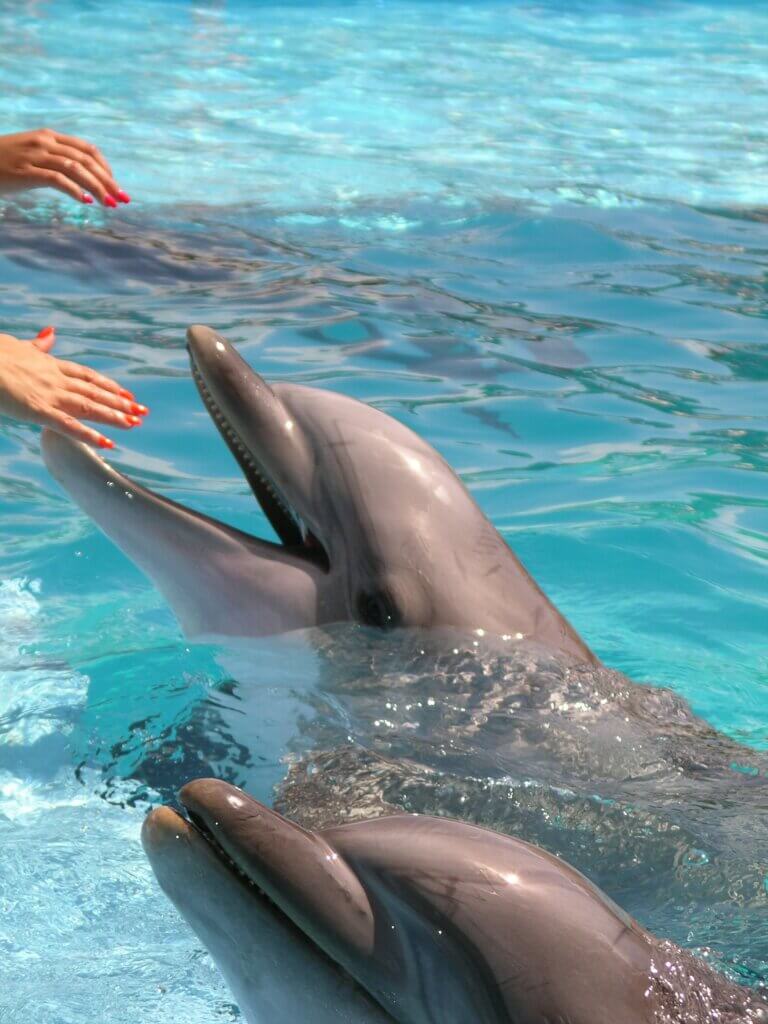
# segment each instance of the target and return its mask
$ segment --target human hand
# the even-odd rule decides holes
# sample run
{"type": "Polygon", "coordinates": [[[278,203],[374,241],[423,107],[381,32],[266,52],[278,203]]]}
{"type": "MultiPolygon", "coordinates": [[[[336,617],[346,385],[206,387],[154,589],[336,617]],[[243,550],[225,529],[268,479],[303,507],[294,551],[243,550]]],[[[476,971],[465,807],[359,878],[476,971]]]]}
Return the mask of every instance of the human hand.
{"type": "Polygon", "coordinates": [[[131,199],[119,186],[112,175],[111,168],[96,146],[83,140],[46,129],[0,136],[0,194],[44,187],[52,187],[83,203],[93,203],[90,192],[105,206],[115,208],[118,202],[128,203],[131,199]]]}
{"type": "Polygon", "coordinates": [[[49,354],[55,340],[54,328],[45,328],[33,341],[23,341],[6,334],[0,334],[0,414],[49,427],[62,434],[101,448],[114,448],[114,442],[80,422],[80,418],[125,429],[140,425],[149,409],[136,403],[133,395],[110,379],[85,366],[59,359],[49,354]]]}

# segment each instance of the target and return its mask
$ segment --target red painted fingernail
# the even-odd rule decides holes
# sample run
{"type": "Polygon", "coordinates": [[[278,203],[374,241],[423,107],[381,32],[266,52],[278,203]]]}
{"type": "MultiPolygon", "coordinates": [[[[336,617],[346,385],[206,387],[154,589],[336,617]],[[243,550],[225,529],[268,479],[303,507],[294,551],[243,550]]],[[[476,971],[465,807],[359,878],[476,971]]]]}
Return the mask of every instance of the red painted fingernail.
{"type": "Polygon", "coordinates": [[[112,449],[116,446],[113,441],[101,435],[98,441],[99,447],[106,449],[112,449]]]}
{"type": "Polygon", "coordinates": [[[125,419],[130,426],[136,426],[141,424],[142,420],[137,416],[126,415],[125,419]]]}
{"type": "Polygon", "coordinates": [[[86,193],[83,193],[81,197],[81,201],[85,204],[89,205],[94,203],[93,197],[86,193]]]}
{"type": "Polygon", "coordinates": [[[104,200],[104,205],[110,208],[117,208],[117,201],[111,195],[107,195],[104,200]]]}
{"type": "Polygon", "coordinates": [[[131,203],[131,196],[121,189],[116,192],[116,196],[119,201],[125,204],[131,203]]]}
{"type": "Polygon", "coordinates": [[[37,335],[37,339],[45,339],[54,334],[55,334],[55,328],[52,326],[47,326],[40,331],[37,335]]]}
{"type": "Polygon", "coordinates": [[[126,389],[119,389],[119,394],[123,397],[132,400],[136,399],[133,393],[126,389]]]}
{"type": "Polygon", "coordinates": [[[149,413],[149,409],[144,405],[138,404],[134,404],[131,409],[132,412],[143,416],[147,415],[149,413]]]}

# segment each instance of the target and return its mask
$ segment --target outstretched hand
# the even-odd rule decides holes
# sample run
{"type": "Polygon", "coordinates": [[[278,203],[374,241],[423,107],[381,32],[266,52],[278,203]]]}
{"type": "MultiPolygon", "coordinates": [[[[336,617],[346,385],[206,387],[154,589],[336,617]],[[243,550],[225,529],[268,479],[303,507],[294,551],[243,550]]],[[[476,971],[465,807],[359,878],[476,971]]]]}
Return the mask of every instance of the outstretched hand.
{"type": "Polygon", "coordinates": [[[101,448],[114,448],[114,442],[79,421],[84,419],[125,429],[139,425],[149,409],[136,403],[133,395],[109,378],[85,366],[59,359],[49,353],[55,342],[54,328],[45,328],[33,341],[24,341],[7,334],[0,334],[0,414],[26,422],[47,426],[60,433],[101,448]]]}
{"type": "Polygon", "coordinates": [[[128,203],[131,199],[118,185],[106,160],[96,146],[84,140],[48,129],[32,131],[0,136],[0,194],[44,187],[51,187],[83,203],[93,203],[93,195],[105,206],[116,208],[118,202],[128,203]]]}

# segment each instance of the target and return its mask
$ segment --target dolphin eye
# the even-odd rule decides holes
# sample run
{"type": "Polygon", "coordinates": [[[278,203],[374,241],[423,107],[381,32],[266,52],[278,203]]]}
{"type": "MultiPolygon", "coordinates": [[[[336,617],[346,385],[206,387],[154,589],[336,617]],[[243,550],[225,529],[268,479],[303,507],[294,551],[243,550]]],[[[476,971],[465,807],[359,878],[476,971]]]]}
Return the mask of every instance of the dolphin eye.
{"type": "Polygon", "coordinates": [[[382,589],[368,592],[362,591],[358,594],[356,603],[359,620],[365,625],[386,629],[397,628],[401,623],[401,615],[391,595],[382,589]]]}

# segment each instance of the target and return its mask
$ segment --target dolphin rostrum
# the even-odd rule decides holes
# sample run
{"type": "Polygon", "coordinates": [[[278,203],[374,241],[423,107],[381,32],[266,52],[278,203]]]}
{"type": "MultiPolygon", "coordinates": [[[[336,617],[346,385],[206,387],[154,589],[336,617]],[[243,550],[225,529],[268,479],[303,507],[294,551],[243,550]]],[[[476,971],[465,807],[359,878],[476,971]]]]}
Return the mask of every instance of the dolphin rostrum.
{"type": "Polygon", "coordinates": [[[288,383],[269,384],[249,367],[229,343],[209,328],[196,326],[187,333],[193,375],[207,410],[233,453],[281,543],[261,540],[158,496],[119,473],[86,446],[47,431],[44,435],[44,456],[51,473],[111,539],[150,576],[171,605],[187,635],[260,636],[339,621],[353,621],[373,626],[453,626],[530,639],[582,661],[595,660],[589,649],[528,574],[447,463],[424,440],[384,412],[340,394],[288,383]]]}
{"type": "Polygon", "coordinates": [[[742,1024],[768,1021],[765,1003],[674,944],[654,938],[571,866],[529,843],[456,820],[398,814],[310,833],[227,783],[205,778],[186,785],[180,794],[187,818],[163,806],[148,815],[141,838],[161,886],[209,949],[226,978],[249,1024],[297,1021],[426,1024],[742,1024]]]}

